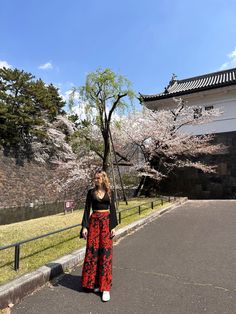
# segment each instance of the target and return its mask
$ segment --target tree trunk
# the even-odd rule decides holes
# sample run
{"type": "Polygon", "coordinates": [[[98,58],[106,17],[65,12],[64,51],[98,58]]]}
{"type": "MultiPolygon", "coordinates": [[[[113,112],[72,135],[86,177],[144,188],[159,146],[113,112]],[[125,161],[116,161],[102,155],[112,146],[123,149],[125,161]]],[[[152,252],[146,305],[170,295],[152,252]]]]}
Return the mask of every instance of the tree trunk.
{"type": "Polygon", "coordinates": [[[104,151],[103,164],[103,168],[102,166],[103,171],[107,172],[109,167],[109,157],[110,149],[109,136],[108,132],[104,132],[103,136],[104,138],[104,151]]]}

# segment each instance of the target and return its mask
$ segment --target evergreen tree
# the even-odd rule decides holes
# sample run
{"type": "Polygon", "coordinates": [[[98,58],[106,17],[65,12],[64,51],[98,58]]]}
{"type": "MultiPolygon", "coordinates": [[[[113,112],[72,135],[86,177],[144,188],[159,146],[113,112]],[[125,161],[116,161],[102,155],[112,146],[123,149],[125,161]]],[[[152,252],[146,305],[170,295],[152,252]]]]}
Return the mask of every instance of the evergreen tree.
{"type": "Polygon", "coordinates": [[[17,69],[10,69],[2,68],[0,71],[0,144],[4,149],[5,153],[10,154],[14,152],[16,157],[25,155],[30,156],[30,145],[33,139],[41,141],[46,135],[41,129],[36,128],[43,125],[47,121],[53,121],[57,115],[63,113],[64,102],[60,96],[57,89],[51,84],[47,86],[41,79],[35,80],[35,77],[30,73],[17,69]]]}

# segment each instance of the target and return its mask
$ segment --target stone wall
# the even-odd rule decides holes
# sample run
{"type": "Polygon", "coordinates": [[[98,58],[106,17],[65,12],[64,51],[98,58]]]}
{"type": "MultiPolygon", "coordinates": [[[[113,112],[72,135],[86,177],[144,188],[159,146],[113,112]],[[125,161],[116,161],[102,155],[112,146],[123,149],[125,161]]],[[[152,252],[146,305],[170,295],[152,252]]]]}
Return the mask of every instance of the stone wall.
{"type": "Polygon", "coordinates": [[[209,156],[205,159],[211,163],[217,165],[217,172],[214,174],[206,174],[199,170],[187,168],[179,170],[172,174],[167,180],[163,180],[158,188],[159,193],[173,194],[183,196],[187,196],[193,199],[208,199],[212,198],[217,199],[223,199],[236,198],[236,132],[228,132],[226,133],[220,133],[216,135],[216,142],[225,144],[228,148],[228,154],[222,154],[209,156]]]}
{"type": "Polygon", "coordinates": [[[15,158],[6,157],[1,150],[0,153],[0,225],[33,218],[54,214],[63,211],[63,200],[72,198],[78,201],[78,194],[75,186],[72,190],[68,191],[59,192],[57,183],[58,173],[55,167],[52,166],[42,165],[25,160],[22,165],[17,164],[15,158]]]}
{"type": "Polygon", "coordinates": [[[11,207],[23,206],[33,204],[41,203],[43,202],[48,203],[55,202],[60,196],[57,191],[56,185],[53,183],[55,179],[55,169],[42,165],[37,164],[33,162],[25,161],[23,165],[17,165],[14,158],[6,157],[0,150],[0,208],[11,207]]]}

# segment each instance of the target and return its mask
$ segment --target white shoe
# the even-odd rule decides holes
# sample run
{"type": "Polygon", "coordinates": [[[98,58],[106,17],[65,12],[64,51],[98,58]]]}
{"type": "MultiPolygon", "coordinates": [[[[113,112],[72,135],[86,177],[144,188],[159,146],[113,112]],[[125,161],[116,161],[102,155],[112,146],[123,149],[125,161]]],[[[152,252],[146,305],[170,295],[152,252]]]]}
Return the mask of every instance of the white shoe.
{"type": "Polygon", "coordinates": [[[95,288],[94,289],[95,294],[96,293],[99,292],[99,288],[97,287],[95,288]]]}
{"type": "Polygon", "coordinates": [[[103,291],[102,297],[102,301],[109,301],[110,299],[110,292],[108,291],[103,291]]]}

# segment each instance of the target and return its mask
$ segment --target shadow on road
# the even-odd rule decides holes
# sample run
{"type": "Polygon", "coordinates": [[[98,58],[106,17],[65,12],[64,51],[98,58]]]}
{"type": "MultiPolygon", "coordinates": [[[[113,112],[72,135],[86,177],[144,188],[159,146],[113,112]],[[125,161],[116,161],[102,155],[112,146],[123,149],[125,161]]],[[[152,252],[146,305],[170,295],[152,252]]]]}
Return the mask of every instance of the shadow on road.
{"type": "Polygon", "coordinates": [[[54,282],[52,282],[52,285],[56,287],[57,286],[62,286],[75,291],[83,293],[94,293],[93,289],[87,289],[82,287],[81,280],[81,276],[69,274],[63,274],[62,276],[58,277],[58,279],[54,282]]]}

